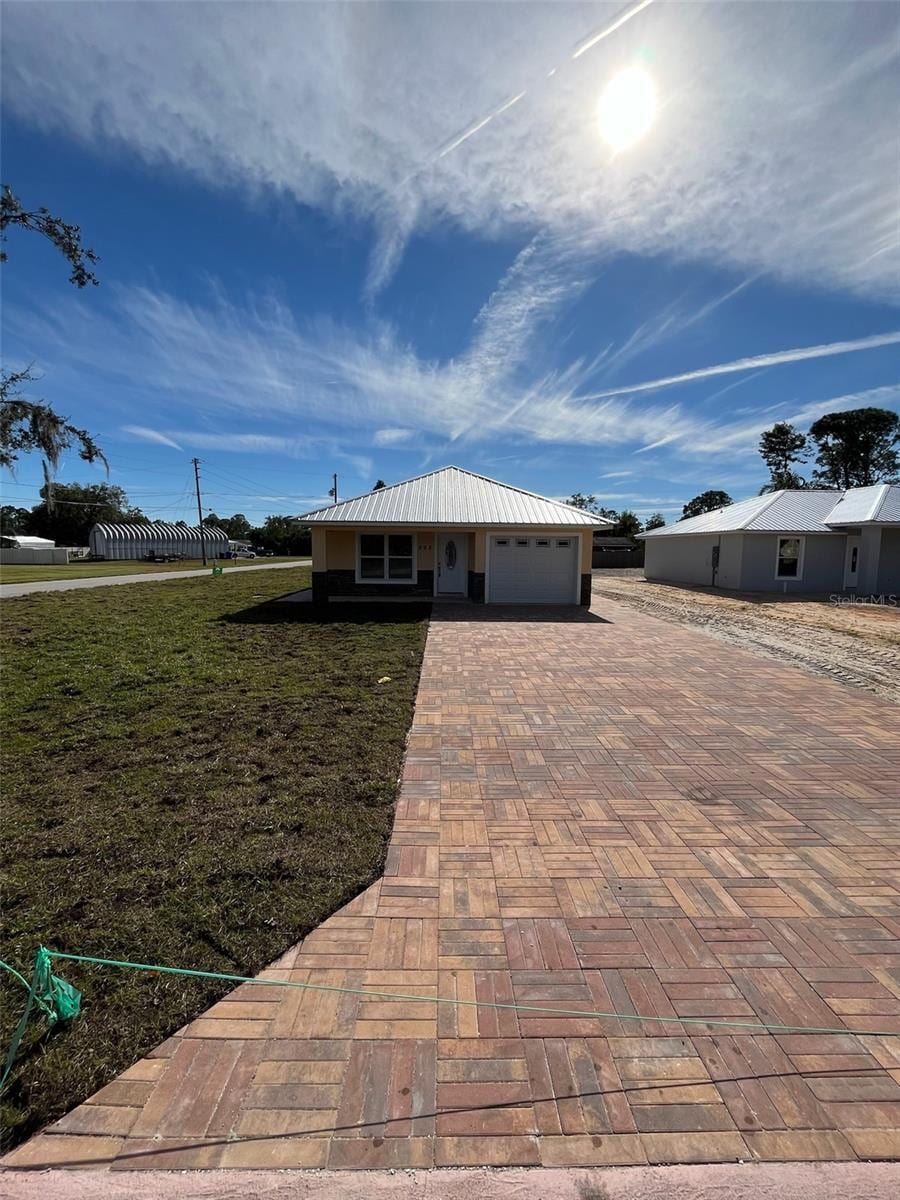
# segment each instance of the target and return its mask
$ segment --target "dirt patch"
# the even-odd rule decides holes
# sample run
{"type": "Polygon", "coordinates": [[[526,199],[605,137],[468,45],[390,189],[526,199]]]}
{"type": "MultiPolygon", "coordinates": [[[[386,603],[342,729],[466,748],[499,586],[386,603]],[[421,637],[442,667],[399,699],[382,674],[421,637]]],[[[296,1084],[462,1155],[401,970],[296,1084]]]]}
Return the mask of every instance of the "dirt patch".
{"type": "Polygon", "coordinates": [[[869,691],[900,703],[900,606],[835,603],[829,599],[718,591],[702,588],[647,582],[640,571],[604,572],[593,574],[593,594],[626,603],[652,615],[697,628],[721,639],[869,691]]]}

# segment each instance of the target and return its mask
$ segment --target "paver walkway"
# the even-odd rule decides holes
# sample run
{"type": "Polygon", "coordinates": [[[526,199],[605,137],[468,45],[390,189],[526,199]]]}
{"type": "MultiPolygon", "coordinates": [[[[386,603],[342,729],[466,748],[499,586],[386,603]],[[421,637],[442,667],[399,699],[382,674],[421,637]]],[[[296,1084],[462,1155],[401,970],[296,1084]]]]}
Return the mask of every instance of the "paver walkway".
{"type": "Polygon", "coordinates": [[[417,1003],[244,985],[74,1112],[12,1155],[10,1164],[110,1164],[114,1167],[551,1165],[900,1157],[900,1038],[863,1033],[762,1035],[734,1027],[683,1026],[679,1015],[900,1032],[900,712],[880,700],[603,601],[599,620],[502,620],[492,613],[437,614],[432,623],[385,876],[265,973],[272,977],[415,994],[417,1003]],[[574,1009],[568,1016],[434,1004],[435,995],[574,1009]],[[576,1015],[595,1010],[669,1017],[663,1024],[576,1015]]]}

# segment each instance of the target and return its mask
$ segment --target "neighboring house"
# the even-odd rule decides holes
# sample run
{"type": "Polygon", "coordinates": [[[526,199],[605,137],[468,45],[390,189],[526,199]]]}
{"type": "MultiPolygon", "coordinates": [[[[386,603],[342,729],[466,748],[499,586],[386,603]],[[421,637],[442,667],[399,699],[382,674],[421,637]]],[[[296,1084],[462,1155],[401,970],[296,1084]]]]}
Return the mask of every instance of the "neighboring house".
{"type": "Polygon", "coordinates": [[[592,564],[594,568],[608,568],[641,567],[644,561],[644,548],[642,544],[636,544],[630,537],[611,535],[601,532],[593,534],[593,551],[592,564]]]}
{"type": "Polygon", "coordinates": [[[68,550],[63,548],[57,549],[53,540],[27,535],[1,535],[0,540],[0,564],[11,565],[65,565],[68,561],[68,550]]]}
{"type": "Polygon", "coordinates": [[[900,594],[900,485],[883,484],[844,491],[783,490],[749,499],[638,536],[645,542],[645,577],[652,580],[711,585],[742,590],[810,593],[855,592],[859,594],[900,594]]]}
{"type": "Polygon", "coordinates": [[[314,602],[341,597],[413,595],[484,602],[590,604],[592,530],[612,524],[593,513],[451,466],[298,517],[312,528],[312,586],[314,602]]]}

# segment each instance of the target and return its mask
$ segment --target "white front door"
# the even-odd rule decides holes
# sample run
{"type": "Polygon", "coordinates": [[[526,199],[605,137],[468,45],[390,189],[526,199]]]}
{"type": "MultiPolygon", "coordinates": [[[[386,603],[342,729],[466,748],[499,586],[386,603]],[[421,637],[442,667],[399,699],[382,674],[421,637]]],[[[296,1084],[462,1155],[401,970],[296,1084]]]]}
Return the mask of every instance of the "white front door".
{"type": "Polygon", "coordinates": [[[437,594],[466,594],[468,590],[467,543],[467,534],[463,533],[439,534],[437,546],[437,571],[436,590],[437,594]]]}
{"type": "Polygon", "coordinates": [[[858,579],[860,546],[861,538],[857,536],[848,536],[847,541],[843,588],[856,588],[858,579]]]}

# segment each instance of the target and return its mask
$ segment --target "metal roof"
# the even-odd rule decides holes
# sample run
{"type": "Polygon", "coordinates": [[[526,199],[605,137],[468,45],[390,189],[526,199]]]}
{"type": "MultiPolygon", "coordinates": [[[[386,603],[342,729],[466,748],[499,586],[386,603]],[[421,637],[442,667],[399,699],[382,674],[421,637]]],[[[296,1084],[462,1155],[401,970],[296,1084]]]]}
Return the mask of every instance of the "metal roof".
{"type": "Polygon", "coordinates": [[[779,491],[751,498],[638,536],[645,539],[649,538],[744,531],[796,533],[823,533],[838,532],[841,526],[871,523],[883,524],[900,523],[900,485],[880,484],[870,487],[848,489],[841,494],[834,490],[801,489],[779,491]]]}
{"type": "MultiPolygon", "coordinates": [[[[160,522],[145,523],[99,523],[94,525],[90,531],[91,535],[99,534],[112,539],[147,540],[159,538],[180,539],[200,542],[200,528],[160,522]]],[[[223,541],[227,542],[227,536],[220,528],[204,525],[204,536],[212,542],[223,541]]]]}
{"type": "Polygon", "coordinates": [[[836,491],[805,489],[801,490],[783,490],[747,499],[716,510],[638,535],[644,539],[676,536],[745,531],[800,533],[833,533],[824,520],[835,504],[836,491]]]}
{"type": "Polygon", "coordinates": [[[488,478],[453,466],[448,466],[331,506],[301,515],[298,519],[310,524],[356,525],[360,524],[420,526],[471,526],[508,527],[570,526],[605,527],[614,523],[598,515],[488,478]]]}
{"type": "Polygon", "coordinates": [[[829,525],[854,525],[872,523],[900,523],[900,485],[893,484],[880,484],[872,486],[848,489],[833,507],[826,520],[829,525]]]}
{"type": "Polygon", "coordinates": [[[56,543],[52,540],[30,535],[9,535],[3,534],[1,540],[12,543],[19,548],[26,549],[42,549],[55,548],[56,543]]]}

